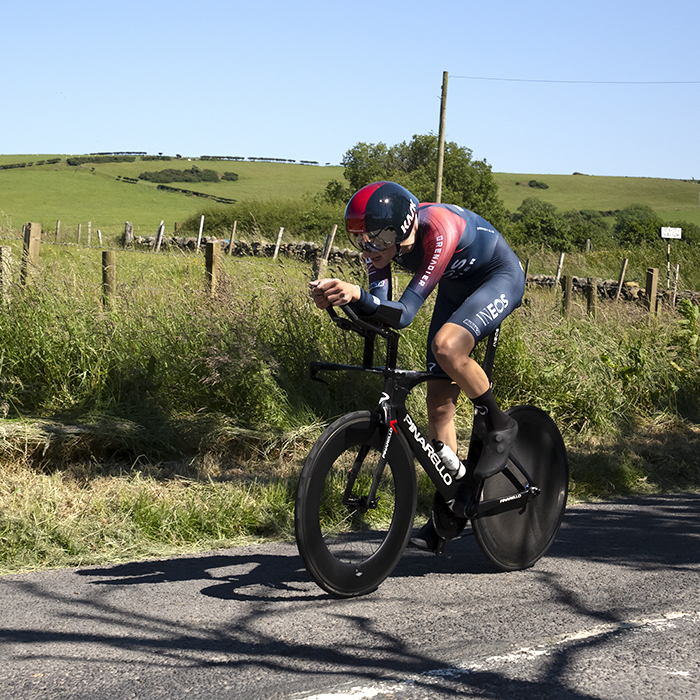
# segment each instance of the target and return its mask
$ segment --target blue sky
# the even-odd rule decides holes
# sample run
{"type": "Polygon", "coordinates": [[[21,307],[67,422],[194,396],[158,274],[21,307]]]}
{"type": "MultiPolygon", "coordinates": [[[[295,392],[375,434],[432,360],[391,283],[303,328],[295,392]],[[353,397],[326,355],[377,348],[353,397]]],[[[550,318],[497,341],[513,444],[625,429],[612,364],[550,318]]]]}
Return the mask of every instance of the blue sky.
{"type": "Polygon", "coordinates": [[[285,158],[339,164],[345,152],[359,141],[392,145],[418,134],[438,132],[442,72],[448,71],[446,135],[500,172],[544,174],[582,172],[587,174],[700,179],[700,2],[693,0],[660,2],[617,0],[463,1],[273,0],[169,0],[103,2],[26,0],[3,7],[0,130],[0,154],[79,153],[126,150],[189,156],[214,155],[285,158]]]}

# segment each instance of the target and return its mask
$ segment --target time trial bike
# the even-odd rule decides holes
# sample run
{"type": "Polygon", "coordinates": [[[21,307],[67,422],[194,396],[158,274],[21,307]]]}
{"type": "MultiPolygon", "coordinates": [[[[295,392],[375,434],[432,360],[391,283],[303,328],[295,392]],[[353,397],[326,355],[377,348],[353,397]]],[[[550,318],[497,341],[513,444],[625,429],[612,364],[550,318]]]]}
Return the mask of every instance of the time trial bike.
{"type": "MultiPolygon", "coordinates": [[[[310,366],[312,378],[325,371],[351,371],[383,376],[382,393],[374,410],[360,410],[343,415],[326,428],[311,450],[300,475],[295,504],[295,534],[300,555],[310,576],[324,590],[337,597],[360,596],[374,591],[395,569],[410,539],[416,512],[417,486],[416,459],[437,488],[431,517],[441,542],[459,536],[469,521],[480,549],[499,570],[510,571],[531,567],[548,551],[561,525],[567,500],[569,473],[565,444],[555,422],[541,409],[528,405],[514,406],[506,411],[520,426],[505,470],[482,481],[472,476],[484,443],[472,429],[464,477],[457,480],[448,471],[425,434],[407,411],[406,398],[412,389],[425,381],[450,378],[423,371],[402,370],[396,366],[399,340],[396,319],[377,320],[357,316],[347,305],[342,316],[329,307],[330,316],[339,328],[359,334],[365,339],[362,366],[313,361],[310,366]],[[375,367],[374,352],[377,337],[386,341],[385,365],[375,367]]],[[[500,326],[489,337],[482,365],[491,380],[500,326]]]]}

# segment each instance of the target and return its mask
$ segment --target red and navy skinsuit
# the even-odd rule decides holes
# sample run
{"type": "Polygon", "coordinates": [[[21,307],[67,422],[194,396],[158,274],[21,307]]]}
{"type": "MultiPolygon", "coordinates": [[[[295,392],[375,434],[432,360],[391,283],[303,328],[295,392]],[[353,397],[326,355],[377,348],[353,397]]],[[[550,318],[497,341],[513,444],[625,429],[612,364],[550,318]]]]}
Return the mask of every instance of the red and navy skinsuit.
{"type": "Polygon", "coordinates": [[[362,289],[360,301],[355,302],[356,309],[367,314],[374,314],[380,305],[390,306],[401,311],[400,328],[409,325],[425,300],[439,282],[438,293],[429,331],[427,366],[430,371],[438,369],[430,346],[433,338],[441,326],[448,322],[462,326],[470,332],[477,343],[499,325],[508,314],[520,305],[524,289],[524,272],[517,257],[500,234],[490,223],[475,213],[457,206],[442,204],[420,204],[418,210],[418,226],[415,247],[408,253],[394,258],[396,263],[415,274],[399,301],[391,301],[391,264],[379,270],[366,258],[369,274],[369,293],[362,289]]]}

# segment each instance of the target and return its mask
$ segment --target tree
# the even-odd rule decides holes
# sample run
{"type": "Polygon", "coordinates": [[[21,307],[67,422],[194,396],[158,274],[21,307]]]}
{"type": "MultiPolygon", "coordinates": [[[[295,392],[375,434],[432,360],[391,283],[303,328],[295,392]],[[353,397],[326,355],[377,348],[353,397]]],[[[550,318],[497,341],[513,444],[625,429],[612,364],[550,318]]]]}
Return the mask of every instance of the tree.
{"type": "MultiPolygon", "coordinates": [[[[342,163],[345,168],[345,178],[350,184],[350,189],[346,190],[336,181],[328,184],[325,197],[335,202],[339,196],[353,193],[369,183],[384,180],[394,181],[410,190],[423,202],[431,202],[434,198],[438,148],[438,140],[435,134],[424,135],[414,135],[410,142],[403,142],[388,148],[384,143],[373,144],[359,143],[345,153],[342,163]]],[[[498,187],[493,177],[490,165],[485,161],[473,161],[471,150],[449,141],[445,146],[443,173],[442,200],[475,211],[501,230],[506,221],[505,207],[498,196],[498,187]]]]}
{"type": "Polygon", "coordinates": [[[660,229],[664,224],[662,219],[649,206],[640,204],[633,204],[617,214],[613,230],[620,243],[630,245],[638,245],[642,243],[652,243],[659,240],[660,229]]]}
{"type": "Polygon", "coordinates": [[[573,247],[569,232],[569,227],[563,216],[559,213],[554,205],[535,197],[528,197],[522,203],[512,218],[514,224],[511,228],[511,237],[514,243],[535,244],[561,252],[569,252],[573,247]]]}
{"type": "Polygon", "coordinates": [[[598,249],[609,245],[612,240],[610,227],[605,221],[600,213],[595,211],[583,211],[571,210],[563,213],[562,216],[568,228],[568,236],[572,244],[580,249],[584,248],[586,240],[590,240],[594,249],[598,249]]]}
{"type": "Polygon", "coordinates": [[[389,151],[384,143],[370,144],[360,142],[346,152],[341,163],[345,168],[344,172],[345,178],[354,192],[367,184],[385,179],[387,174],[392,169],[389,163],[389,151]]]}

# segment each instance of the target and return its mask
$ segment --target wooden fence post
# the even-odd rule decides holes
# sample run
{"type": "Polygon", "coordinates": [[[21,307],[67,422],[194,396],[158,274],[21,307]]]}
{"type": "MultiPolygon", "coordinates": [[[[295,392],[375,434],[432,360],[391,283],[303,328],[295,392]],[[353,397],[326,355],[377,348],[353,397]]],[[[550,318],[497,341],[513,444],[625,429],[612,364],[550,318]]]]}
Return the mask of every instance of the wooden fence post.
{"type": "Polygon", "coordinates": [[[325,275],[327,267],[330,251],[332,247],[337,230],[337,224],[334,224],[331,233],[326,237],[322,254],[320,260],[317,260],[315,275],[316,279],[320,279],[325,275]]]}
{"type": "Polygon", "coordinates": [[[273,260],[276,260],[278,256],[284,229],[285,228],[281,227],[278,234],[277,240],[273,257],[273,260]]]}
{"type": "Polygon", "coordinates": [[[12,259],[11,252],[12,250],[10,246],[0,246],[0,302],[4,302],[7,300],[8,292],[12,282],[12,259]]]}
{"type": "Polygon", "coordinates": [[[562,309],[564,316],[569,316],[571,312],[571,308],[573,289],[573,275],[564,275],[562,283],[563,289],[563,302],[562,309]]]}
{"type": "Polygon", "coordinates": [[[204,220],[204,215],[201,215],[200,221],[197,241],[196,248],[196,252],[198,253],[200,249],[203,230],[204,220]]]}
{"type": "Polygon", "coordinates": [[[126,220],[123,238],[123,247],[127,248],[133,245],[133,224],[126,220]]]}
{"type": "Polygon", "coordinates": [[[158,230],[155,244],[154,248],[154,252],[159,252],[162,242],[164,234],[164,228],[165,228],[163,219],[161,221],[158,230]]]}
{"type": "Polygon", "coordinates": [[[228,255],[231,255],[233,250],[235,235],[236,233],[237,221],[234,221],[232,228],[228,249],[227,251],[228,255]]]}
{"type": "Polygon", "coordinates": [[[645,303],[650,315],[656,315],[657,311],[657,300],[658,278],[658,268],[648,268],[647,271],[646,280],[645,303]]]}
{"type": "Polygon", "coordinates": [[[58,242],[60,233],[60,224],[61,224],[60,220],[57,220],[56,224],[55,235],[55,242],[58,242]]]}
{"type": "Polygon", "coordinates": [[[557,268],[554,284],[554,288],[558,287],[563,265],[565,253],[561,252],[557,268]]]}
{"type": "Polygon", "coordinates": [[[77,244],[80,245],[81,239],[82,228],[82,224],[80,222],[78,225],[77,240],[77,244]]]}
{"type": "Polygon", "coordinates": [[[525,268],[524,271],[525,285],[527,285],[529,272],[530,264],[530,258],[528,258],[526,262],[525,268]]]}
{"type": "Polygon", "coordinates": [[[587,290],[587,306],[588,314],[594,318],[597,318],[597,308],[598,286],[598,278],[594,278],[588,278],[586,290],[587,290]]]}
{"type": "Polygon", "coordinates": [[[102,268],[103,290],[103,305],[106,309],[113,304],[116,294],[116,264],[114,251],[102,251],[102,268]]]}
{"type": "Polygon", "coordinates": [[[672,288],[671,299],[671,307],[675,308],[677,296],[678,287],[679,279],[679,272],[680,264],[676,264],[675,268],[674,279],[672,288]]]}
{"type": "Polygon", "coordinates": [[[41,225],[38,223],[27,223],[24,228],[24,237],[22,261],[21,274],[21,282],[23,286],[31,285],[31,278],[38,265],[41,239],[41,225]]]}
{"type": "Polygon", "coordinates": [[[216,254],[215,246],[220,245],[216,242],[210,241],[206,243],[205,256],[205,263],[207,284],[208,290],[212,296],[215,292],[218,278],[219,258],[216,254]]]}
{"type": "Polygon", "coordinates": [[[91,229],[92,223],[90,220],[88,223],[87,246],[87,247],[91,247],[91,229]]]}
{"type": "Polygon", "coordinates": [[[628,259],[626,257],[623,261],[619,277],[617,290],[615,298],[616,303],[619,300],[621,293],[628,263],[628,259]]]}

